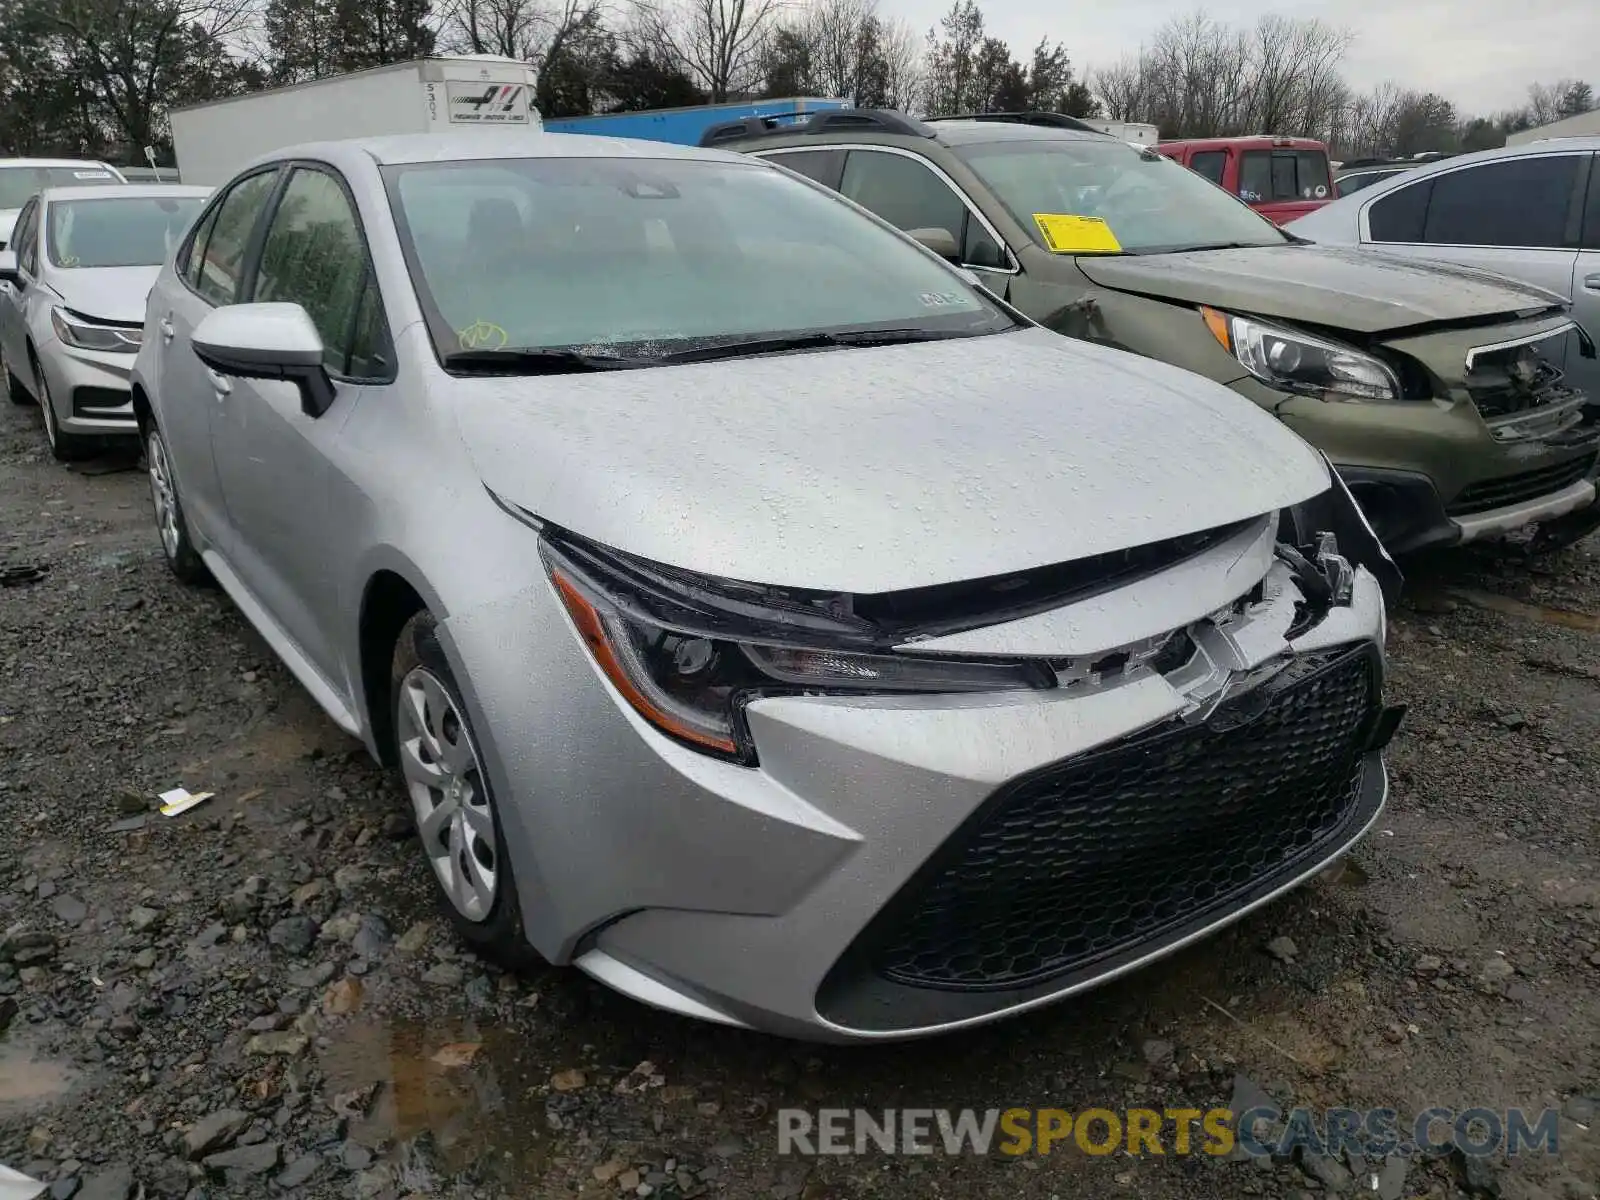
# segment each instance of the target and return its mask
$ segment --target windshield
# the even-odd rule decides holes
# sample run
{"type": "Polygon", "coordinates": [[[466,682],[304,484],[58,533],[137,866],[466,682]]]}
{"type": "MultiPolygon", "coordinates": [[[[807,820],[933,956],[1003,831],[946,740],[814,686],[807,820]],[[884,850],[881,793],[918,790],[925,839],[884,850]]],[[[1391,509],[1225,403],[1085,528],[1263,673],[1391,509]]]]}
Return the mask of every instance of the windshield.
{"type": "Polygon", "coordinates": [[[22,166],[0,167],[0,209],[19,209],[36,193],[51,187],[115,185],[121,182],[110,170],[90,163],[74,166],[22,166]]]}
{"type": "Polygon", "coordinates": [[[1151,253],[1234,245],[1281,245],[1288,239],[1275,226],[1201,176],[1150,149],[1141,150],[1116,140],[1065,139],[1016,140],[958,147],[956,151],[1041,246],[1065,253],[1151,253]]]}
{"type": "Polygon", "coordinates": [[[120,197],[114,198],[56,201],[49,203],[47,249],[50,261],[57,267],[74,268],[157,266],[164,262],[205,200],[201,197],[120,197]]]}
{"type": "Polygon", "coordinates": [[[1249,203],[1301,200],[1324,200],[1330,197],[1329,164],[1326,154],[1319,150],[1293,149],[1245,151],[1241,156],[1239,175],[1239,196],[1249,203]]]}
{"type": "Polygon", "coordinates": [[[649,362],[716,345],[777,335],[893,329],[947,337],[1012,329],[1015,323],[976,289],[900,235],[864,218],[832,194],[754,161],[536,158],[403,165],[386,169],[390,200],[440,357],[475,351],[573,348],[649,362]]]}

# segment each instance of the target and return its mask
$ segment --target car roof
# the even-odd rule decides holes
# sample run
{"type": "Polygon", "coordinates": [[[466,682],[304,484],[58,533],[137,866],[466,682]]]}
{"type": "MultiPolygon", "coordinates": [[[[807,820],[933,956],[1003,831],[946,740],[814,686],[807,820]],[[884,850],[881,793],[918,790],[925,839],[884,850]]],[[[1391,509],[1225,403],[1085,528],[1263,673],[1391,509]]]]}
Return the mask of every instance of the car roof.
{"type": "Polygon", "coordinates": [[[747,156],[659,142],[574,134],[491,130],[441,134],[395,135],[293,145],[259,157],[250,166],[298,158],[344,160],[354,153],[382,165],[394,165],[462,161],[534,159],[539,158],[596,159],[606,158],[681,159],[749,163],[747,156]]]}
{"type": "Polygon", "coordinates": [[[1411,186],[1422,179],[1478,164],[1555,153],[1587,153],[1600,151],[1600,135],[1549,139],[1420,162],[1407,169],[1382,172],[1397,178],[1381,180],[1328,206],[1331,209],[1348,201],[1352,202],[1351,212],[1361,209],[1402,186],[1411,186]]]}
{"type": "Polygon", "coordinates": [[[1099,143],[1119,140],[1103,133],[1081,131],[1051,126],[976,120],[941,120],[934,127],[936,140],[951,146],[993,142],[1022,141],[1081,141],[1099,143]]]}
{"type": "Polygon", "coordinates": [[[40,193],[41,199],[47,203],[84,199],[104,200],[108,199],[175,198],[203,198],[210,195],[213,189],[201,186],[172,184],[125,184],[106,186],[76,186],[47,188],[40,193]]]}
{"type": "Polygon", "coordinates": [[[81,167],[101,169],[109,168],[110,164],[100,160],[56,158],[11,157],[13,158],[0,158],[0,168],[9,167],[81,167]]]}
{"type": "Polygon", "coordinates": [[[1157,149],[1180,146],[1213,145],[1235,147],[1243,145],[1286,146],[1293,148],[1324,148],[1326,144],[1315,138],[1296,136],[1264,134],[1174,139],[1158,143],[1157,149]]]}

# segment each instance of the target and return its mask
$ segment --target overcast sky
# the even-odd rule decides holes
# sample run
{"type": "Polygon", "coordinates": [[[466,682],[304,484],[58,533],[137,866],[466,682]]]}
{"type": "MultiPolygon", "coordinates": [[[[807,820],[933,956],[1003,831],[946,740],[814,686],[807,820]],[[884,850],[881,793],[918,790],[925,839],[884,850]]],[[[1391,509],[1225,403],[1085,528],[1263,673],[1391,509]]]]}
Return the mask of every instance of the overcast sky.
{"type": "MultiPolygon", "coordinates": [[[[1264,12],[1319,18],[1352,30],[1357,38],[1345,63],[1345,75],[1361,91],[1386,80],[1445,95],[1465,114],[1488,113],[1521,105],[1530,82],[1586,77],[1600,93],[1600,0],[1217,0],[1202,7],[1215,18],[1250,25],[1264,12]]],[[[1007,40],[1015,56],[1024,60],[1042,35],[1064,43],[1078,71],[1111,62],[1137,50],[1167,19],[1195,11],[1195,5],[1181,0],[979,0],[989,34],[1007,40]]],[[[879,0],[884,14],[903,18],[923,32],[949,8],[949,0],[879,0]]]]}

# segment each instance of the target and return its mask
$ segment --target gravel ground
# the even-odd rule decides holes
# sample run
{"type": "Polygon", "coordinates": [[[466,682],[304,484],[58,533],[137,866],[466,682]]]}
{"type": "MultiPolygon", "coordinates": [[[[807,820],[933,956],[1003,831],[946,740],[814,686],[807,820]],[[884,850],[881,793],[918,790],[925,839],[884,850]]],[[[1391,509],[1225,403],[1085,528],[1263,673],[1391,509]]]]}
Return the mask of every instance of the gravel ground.
{"type": "Polygon", "coordinates": [[[1532,565],[1489,554],[1449,556],[1413,569],[1410,599],[1391,625],[1392,698],[1412,707],[1392,754],[1394,795],[1377,831],[1344,867],[1216,938],[1084,999],[985,1031],[903,1046],[823,1049],[695,1024],[635,1006],[568,970],[507,977],[454,945],[437,917],[398,789],[319,713],[221,594],[178,587],[160,559],[139,471],[67,470],[47,460],[34,409],[0,409],[0,873],[0,1160],[85,1200],[143,1195],[829,1197],[1287,1197],[1372,1194],[1371,1177],[1325,1160],[1278,1164],[1193,1157],[790,1157],[777,1154],[777,1107],[1221,1107],[1246,1082],[1305,1105],[1562,1108],[1560,1156],[1413,1165],[1379,1195],[1587,1200],[1600,1192],[1600,1138],[1588,1132],[1600,1090],[1600,656],[1600,548],[1593,544],[1532,565]],[[179,784],[217,797],[177,819],[153,812],[152,794],[179,784]]]}

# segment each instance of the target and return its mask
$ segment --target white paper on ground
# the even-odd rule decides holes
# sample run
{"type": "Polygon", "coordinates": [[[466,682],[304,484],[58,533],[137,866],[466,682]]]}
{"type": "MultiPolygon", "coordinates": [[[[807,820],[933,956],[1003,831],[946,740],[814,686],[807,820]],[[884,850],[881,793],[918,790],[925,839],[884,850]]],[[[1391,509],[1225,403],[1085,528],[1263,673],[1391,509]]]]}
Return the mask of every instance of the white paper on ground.
{"type": "Polygon", "coordinates": [[[163,793],[158,797],[162,803],[160,811],[164,816],[171,817],[179,815],[212,797],[215,793],[209,792],[191,794],[185,788],[179,787],[163,793]]]}
{"type": "Polygon", "coordinates": [[[0,1200],[33,1200],[47,1190],[49,1185],[6,1166],[0,1164],[0,1200]]]}

